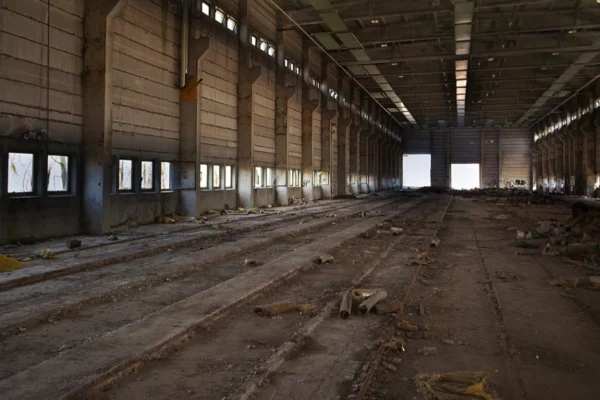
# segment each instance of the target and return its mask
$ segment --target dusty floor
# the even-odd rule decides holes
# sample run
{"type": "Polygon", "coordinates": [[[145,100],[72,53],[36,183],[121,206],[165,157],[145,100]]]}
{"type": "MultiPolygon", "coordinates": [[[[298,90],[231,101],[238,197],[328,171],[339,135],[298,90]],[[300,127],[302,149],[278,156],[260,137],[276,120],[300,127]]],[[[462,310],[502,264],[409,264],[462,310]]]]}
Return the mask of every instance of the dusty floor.
{"type": "Polygon", "coordinates": [[[97,399],[355,399],[420,399],[413,379],[417,374],[463,371],[486,371],[490,389],[501,399],[596,399],[595,377],[600,376],[600,292],[587,284],[589,270],[540,254],[545,238],[531,239],[540,249],[515,248],[515,228],[532,231],[538,219],[567,219],[571,210],[564,204],[509,207],[494,199],[428,194],[397,194],[360,200],[343,200],[308,206],[277,209],[263,216],[212,216],[206,224],[159,225],[130,229],[126,240],[109,244],[96,237],[80,250],[68,251],[57,241],[8,249],[16,256],[27,257],[52,244],[58,253],[54,260],[33,260],[17,274],[0,274],[0,399],[88,398],[97,399]],[[353,315],[345,321],[338,317],[341,294],[352,287],[385,288],[389,297],[380,306],[404,304],[403,310],[392,307],[389,314],[353,315]],[[310,304],[314,311],[307,316],[295,311],[262,318],[251,311],[257,305],[284,303],[310,304]],[[576,290],[550,286],[550,279],[556,276],[578,276],[582,282],[576,290]],[[327,252],[335,257],[332,264],[317,264],[314,259],[327,252]],[[403,338],[406,352],[387,347],[392,339],[403,338]],[[398,322],[405,320],[416,326],[414,333],[397,328],[398,322]],[[419,354],[424,347],[436,347],[436,355],[419,354]],[[442,240],[438,248],[428,247],[433,236],[442,240]],[[401,235],[391,235],[391,226],[404,229],[401,235]],[[247,266],[246,259],[258,261],[247,266]]]}

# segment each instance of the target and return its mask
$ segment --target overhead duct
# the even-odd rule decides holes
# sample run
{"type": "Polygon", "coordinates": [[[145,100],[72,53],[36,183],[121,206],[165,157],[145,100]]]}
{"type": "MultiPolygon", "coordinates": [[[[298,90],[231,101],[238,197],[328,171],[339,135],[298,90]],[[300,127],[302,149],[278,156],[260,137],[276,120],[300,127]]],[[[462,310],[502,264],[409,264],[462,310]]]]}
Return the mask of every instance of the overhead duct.
{"type": "MultiPolygon", "coordinates": [[[[314,9],[320,16],[328,27],[331,32],[314,34],[313,36],[328,50],[335,50],[342,48],[333,35],[335,34],[341,43],[349,49],[354,58],[358,61],[370,61],[371,59],[358,39],[353,35],[328,0],[313,0],[312,5],[314,9]]],[[[385,94],[395,105],[414,128],[418,130],[419,126],[413,116],[403,104],[387,80],[381,73],[376,65],[364,65],[362,71],[358,65],[348,69],[355,75],[367,75],[376,76],[375,80],[385,94]]]]}

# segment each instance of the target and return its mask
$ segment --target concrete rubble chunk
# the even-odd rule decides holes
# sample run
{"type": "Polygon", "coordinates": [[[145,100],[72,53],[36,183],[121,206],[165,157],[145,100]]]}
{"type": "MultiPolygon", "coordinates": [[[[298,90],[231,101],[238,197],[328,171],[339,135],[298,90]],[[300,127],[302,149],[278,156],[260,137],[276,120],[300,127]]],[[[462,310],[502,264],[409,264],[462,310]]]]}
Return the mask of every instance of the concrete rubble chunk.
{"type": "Polygon", "coordinates": [[[332,255],[328,254],[323,254],[317,259],[317,263],[320,264],[333,263],[334,259],[334,258],[332,255]]]}

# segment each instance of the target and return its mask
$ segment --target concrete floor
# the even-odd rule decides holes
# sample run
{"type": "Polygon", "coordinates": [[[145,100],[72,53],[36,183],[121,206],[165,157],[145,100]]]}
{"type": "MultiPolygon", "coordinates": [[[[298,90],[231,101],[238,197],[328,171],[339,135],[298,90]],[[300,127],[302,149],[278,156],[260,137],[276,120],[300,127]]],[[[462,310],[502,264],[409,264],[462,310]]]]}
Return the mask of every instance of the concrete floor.
{"type": "MultiPolygon", "coordinates": [[[[482,197],[466,198],[444,194],[393,194],[359,200],[344,200],[291,208],[283,207],[261,216],[213,216],[205,225],[185,224],[148,226],[131,229],[129,239],[109,243],[97,237],[83,242],[92,245],[73,251],[62,249],[54,260],[32,259],[21,271],[0,275],[0,353],[0,397],[8,399],[88,398],[99,399],[241,399],[251,397],[259,399],[412,399],[417,396],[413,377],[420,372],[487,371],[492,389],[503,399],[595,399],[594,381],[599,369],[600,293],[584,283],[572,291],[548,285],[553,275],[586,278],[590,271],[564,263],[559,257],[543,257],[536,251],[511,247],[516,228],[530,230],[539,219],[568,217],[571,211],[563,204],[510,208],[499,200],[482,197]],[[352,287],[386,288],[388,305],[396,300],[404,302],[404,313],[354,315],[346,321],[338,317],[340,294],[352,287]],[[395,373],[380,365],[381,342],[392,334],[402,334],[407,345],[395,373]],[[315,312],[312,316],[291,312],[267,318],[253,314],[253,306],[282,302],[313,305],[315,312]],[[397,333],[393,327],[403,318],[420,327],[418,334],[397,333]],[[334,263],[319,265],[313,261],[324,252],[334,255],[334,263]],[[420,355],[419,348],[436,346],[437,356],[420,355]],[[390,236],[389,226],[404,228],[402,236],[390,236]],[[434,234],[442,240],[439,248],[428,247],[434,234]],[[431,261],[414,260],[425,250],[431,261]],[[257,265],[245,265],[245,259],[257,259],[257,265]]],[[[16,256],[27,258],[46,247],[61,246],[59,241],[8,249],[16,256]]],[[[544,238],[531,240],[543,246],[544,238]]]]}

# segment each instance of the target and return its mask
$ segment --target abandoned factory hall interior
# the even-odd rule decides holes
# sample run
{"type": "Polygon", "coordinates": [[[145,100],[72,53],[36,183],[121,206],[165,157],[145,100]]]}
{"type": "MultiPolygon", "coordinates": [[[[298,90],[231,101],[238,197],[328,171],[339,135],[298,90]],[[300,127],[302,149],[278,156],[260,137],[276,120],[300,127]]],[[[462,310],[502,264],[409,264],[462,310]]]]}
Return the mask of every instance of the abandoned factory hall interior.
{"type": "Polygon", "coordinates": [[[600,0],[0,0],[0,400],[599,400],[600,358],[600,0]]]}

